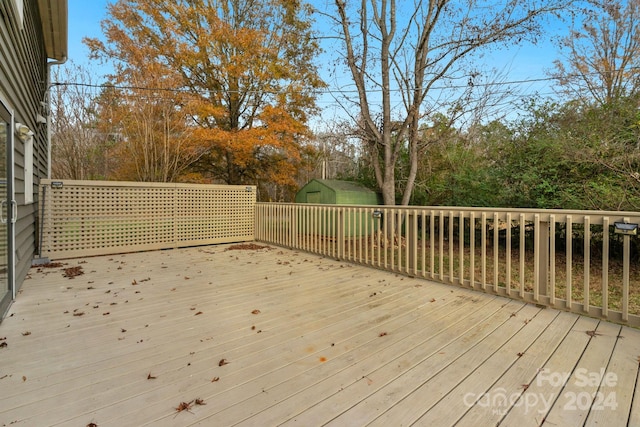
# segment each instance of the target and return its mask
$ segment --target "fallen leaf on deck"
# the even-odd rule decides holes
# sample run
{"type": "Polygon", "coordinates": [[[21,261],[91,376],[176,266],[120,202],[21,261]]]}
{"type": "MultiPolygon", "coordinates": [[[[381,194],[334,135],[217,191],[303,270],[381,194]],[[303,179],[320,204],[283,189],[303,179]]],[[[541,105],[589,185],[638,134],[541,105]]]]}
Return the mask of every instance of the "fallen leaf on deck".
{"type": "Polygon", "coordinates": [[[133,285],[137,285],[138,284],[136,280],[134,279],[131,284],[133,285]]]}
{"type": "Polygon", "coordinates": [[[81,266],[75,266],[77,267],[73,267],[65,268],[64,271],[63,277],[68,277],[66,278],[72,279],[80,275],[84,274],[84,273],[81,266]]]}
{"type": "Polygon", "coordinates": [[[591,337],[592,337],[603,335],[599,333],[594,330],[590,330],[592,331],[586,331],[585,333],[591,337]]]}
{"type": "Polygon", "coordinates": [[[198,312],[193,315],[197,315],[195,316],[200,315],[204,313],[202,311],[198,311],[198,312]]]}
{"type": "Polygon", "coordinates": [[[101,315],[105,316],[110,314],[110,312],[105,312],[101,315]]]}
{"type": "Polygon", "coordinates": [[[221,359],[219,362],[218,366],[223,366],[229,363],[226,359],[221,359]]]}
{"type": "Polygon", "coordinates": [[[250,313],[254,314],[258,314],[262,312],[261,311],[257,309],[254,310],[250,313]]]}
{"type": "Polygon", "coordinates": [[[28,379],[27,378],[26,376],[22,376],[23,383],[24,382],[28,379]]]}
{"type": "Polygon", "coordinates": [[[0,348],[4,348],[8,347],[8,346],[7,342],[4,342],[4,341],[0,343],[0,348]]]}
{"type": "Polygon", "coordinates": [[[84,312],[80,311],[76,312],[75,313],[74,311],[73,316],[81,316],[85,314],[84,312]]]}
{"type": "Polygon", "coordinates": [[[434,299],[433,297],[430,301],[431,303],[432,301],[432,303],[436,301],[435,297],[434,299]]]}
{"type": "Polygon", "coordinates": [[[387,332],[381,332],[380,334],[379,332],[379,337],[382,337],[387,335],[387,332]]]}
{"type": "Polygon", "coordinates": [[[188,411],[191,409],[191,404],[192,406],[193,401],[189,401],[191,402],[182,402],[175,408],[177,412],[188,411]]]}
{"type": "Polygon", "coordinates": [[[211,381],[211,382],[215,382],[219,381],[220,378],[218,377],[214,377],[211,381]]]}
{"type": "Polygon", "coordinates": [[[26,331],[22,333],[23,336],[27,336],[32,334],[31,333],[30,331],[26,331]]]}
{"type": "Polygon", "coordinates": [[[206,405],[205,401],[203,399],[197,398],[195,400],[195,405],[206,405]]]}
{"type": "Polygon", "coordinates": [[[151,373],[149,373],[147,379],[149,380],[158,378],[156,376],[152,376],[151,373]]]}
{"type": "Polygon", "coordinates": [[[98,427],[98,425],[97,424],[92,422],[92,423],[87,424],[87,426],[85,427],[98,427]]]}

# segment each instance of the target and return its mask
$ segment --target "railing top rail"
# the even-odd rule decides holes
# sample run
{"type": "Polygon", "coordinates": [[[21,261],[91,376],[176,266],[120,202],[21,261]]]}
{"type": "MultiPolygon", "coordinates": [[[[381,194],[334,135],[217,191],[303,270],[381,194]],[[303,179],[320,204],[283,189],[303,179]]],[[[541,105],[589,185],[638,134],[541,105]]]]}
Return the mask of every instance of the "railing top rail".
{"type": "Polygon", "coordinates": [[[541,214],[563,216],[569,215],[576,216],[589,216],[626,217],[640,219],[640,212],[626,211],[583,210],[549,209],[523,208],[502,208],[480,207],[442,206],[413,206],[391,205],[335,205],[304,203],[263,202],[258,202],[257,205],[298,205],[309,206],[332,207],[345,207],[350,208],[357,207],[361,208],[380,209],[411,210],[457,211],[472,212],[510,213],[541,214]]]}
{"type": "Polygon", "coordinates": [[[42,179],[40,183],[49,187],[53,183],[62,183],[62,186],[71,186],[94,187],[105,188],[105,187],[160,188],[191,188],[214,189],[241,189],[247,191],[256,192],[256,186],[244,185],[228,185],[206,184],[172,183],[142,182],[108,181],[80,180],[58,179],[42,179]]]}

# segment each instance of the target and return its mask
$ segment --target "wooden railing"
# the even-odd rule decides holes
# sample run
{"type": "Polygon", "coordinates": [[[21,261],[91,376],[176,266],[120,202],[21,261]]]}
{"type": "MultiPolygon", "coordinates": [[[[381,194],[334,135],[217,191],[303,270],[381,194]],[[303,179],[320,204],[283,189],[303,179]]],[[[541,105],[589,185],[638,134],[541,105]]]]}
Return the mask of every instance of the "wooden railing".
{"type": "Polygon", "coordinates": [[[630,233],[627,229],[640,222],[640,213],[587,211],[434,207],[344,206],[300,204],[258,203],[256,207],[255,238],[261,241],[363,264],[416,277],[420,277],[632,325],[640,327],[640,296],[639,237],[619,232],[630,233]]]}

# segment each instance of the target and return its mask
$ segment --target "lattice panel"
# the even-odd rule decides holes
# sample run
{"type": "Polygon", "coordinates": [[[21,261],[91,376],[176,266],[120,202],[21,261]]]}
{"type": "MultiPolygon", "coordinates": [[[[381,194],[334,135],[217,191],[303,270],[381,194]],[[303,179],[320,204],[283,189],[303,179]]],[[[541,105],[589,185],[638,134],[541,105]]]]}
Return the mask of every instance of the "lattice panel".
{"type": "Polygon", "coordinates": [[[43,255],[53,258],[60,258],[136,251],[253,240],[254,232],[255,187],[176,184],[161,184],[90,181],[58,181],[42,180],[41,198],[44,202],[43,231],[43,255]]]}

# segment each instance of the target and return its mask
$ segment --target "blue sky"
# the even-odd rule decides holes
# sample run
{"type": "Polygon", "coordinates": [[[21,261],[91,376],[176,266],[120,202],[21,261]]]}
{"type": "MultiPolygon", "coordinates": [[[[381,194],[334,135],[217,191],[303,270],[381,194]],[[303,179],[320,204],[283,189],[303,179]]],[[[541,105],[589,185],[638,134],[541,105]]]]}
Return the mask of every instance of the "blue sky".
{"type": "MultiPolygon", "coordinates": [[[[108,67],[102,66],[88,59],[88,49],[82,42],[83,37],[102,37],[100,23],[106,16],[106,5],[109,0],[68,0],[69,24],[68,36],[69,58],[73,63],[87,66],[94,71],[95,82],[101,82],[103,75],[109,71],[108,67]]],[[[531,45],[497,50],[482,58],[487,70],[492,67],[502,71],[506,74],[506,80],[513,81],[536,79],[546,77],[545,70],[550,69],[557,54],[555,49],[551,43],[546,41],[536,46],[531,45]]],[[[330,120],[334,117],[343,115],[339,109],[333,108],[335,104],[332,97],[324,94],[319,100],[319,107],[325,108],[326,118],[330,120]]],[[[537,91],[543,94],[551,94],[551,82],[542,82],[529,84],[519,85],[519,89],[525,93],[532,93],[537,91]]],[[[553,34],[566,33],[566,27],[558,21],[552,21],[549,25],[548,32],[553,34]]],[[[317,0],[320,4],[324,4],[324,0],[317,0]]],[[[318,61],[322,64],[328,61],[318,61]]],[[[348,83],[348,77],[343,80],[348,83]]]]}

